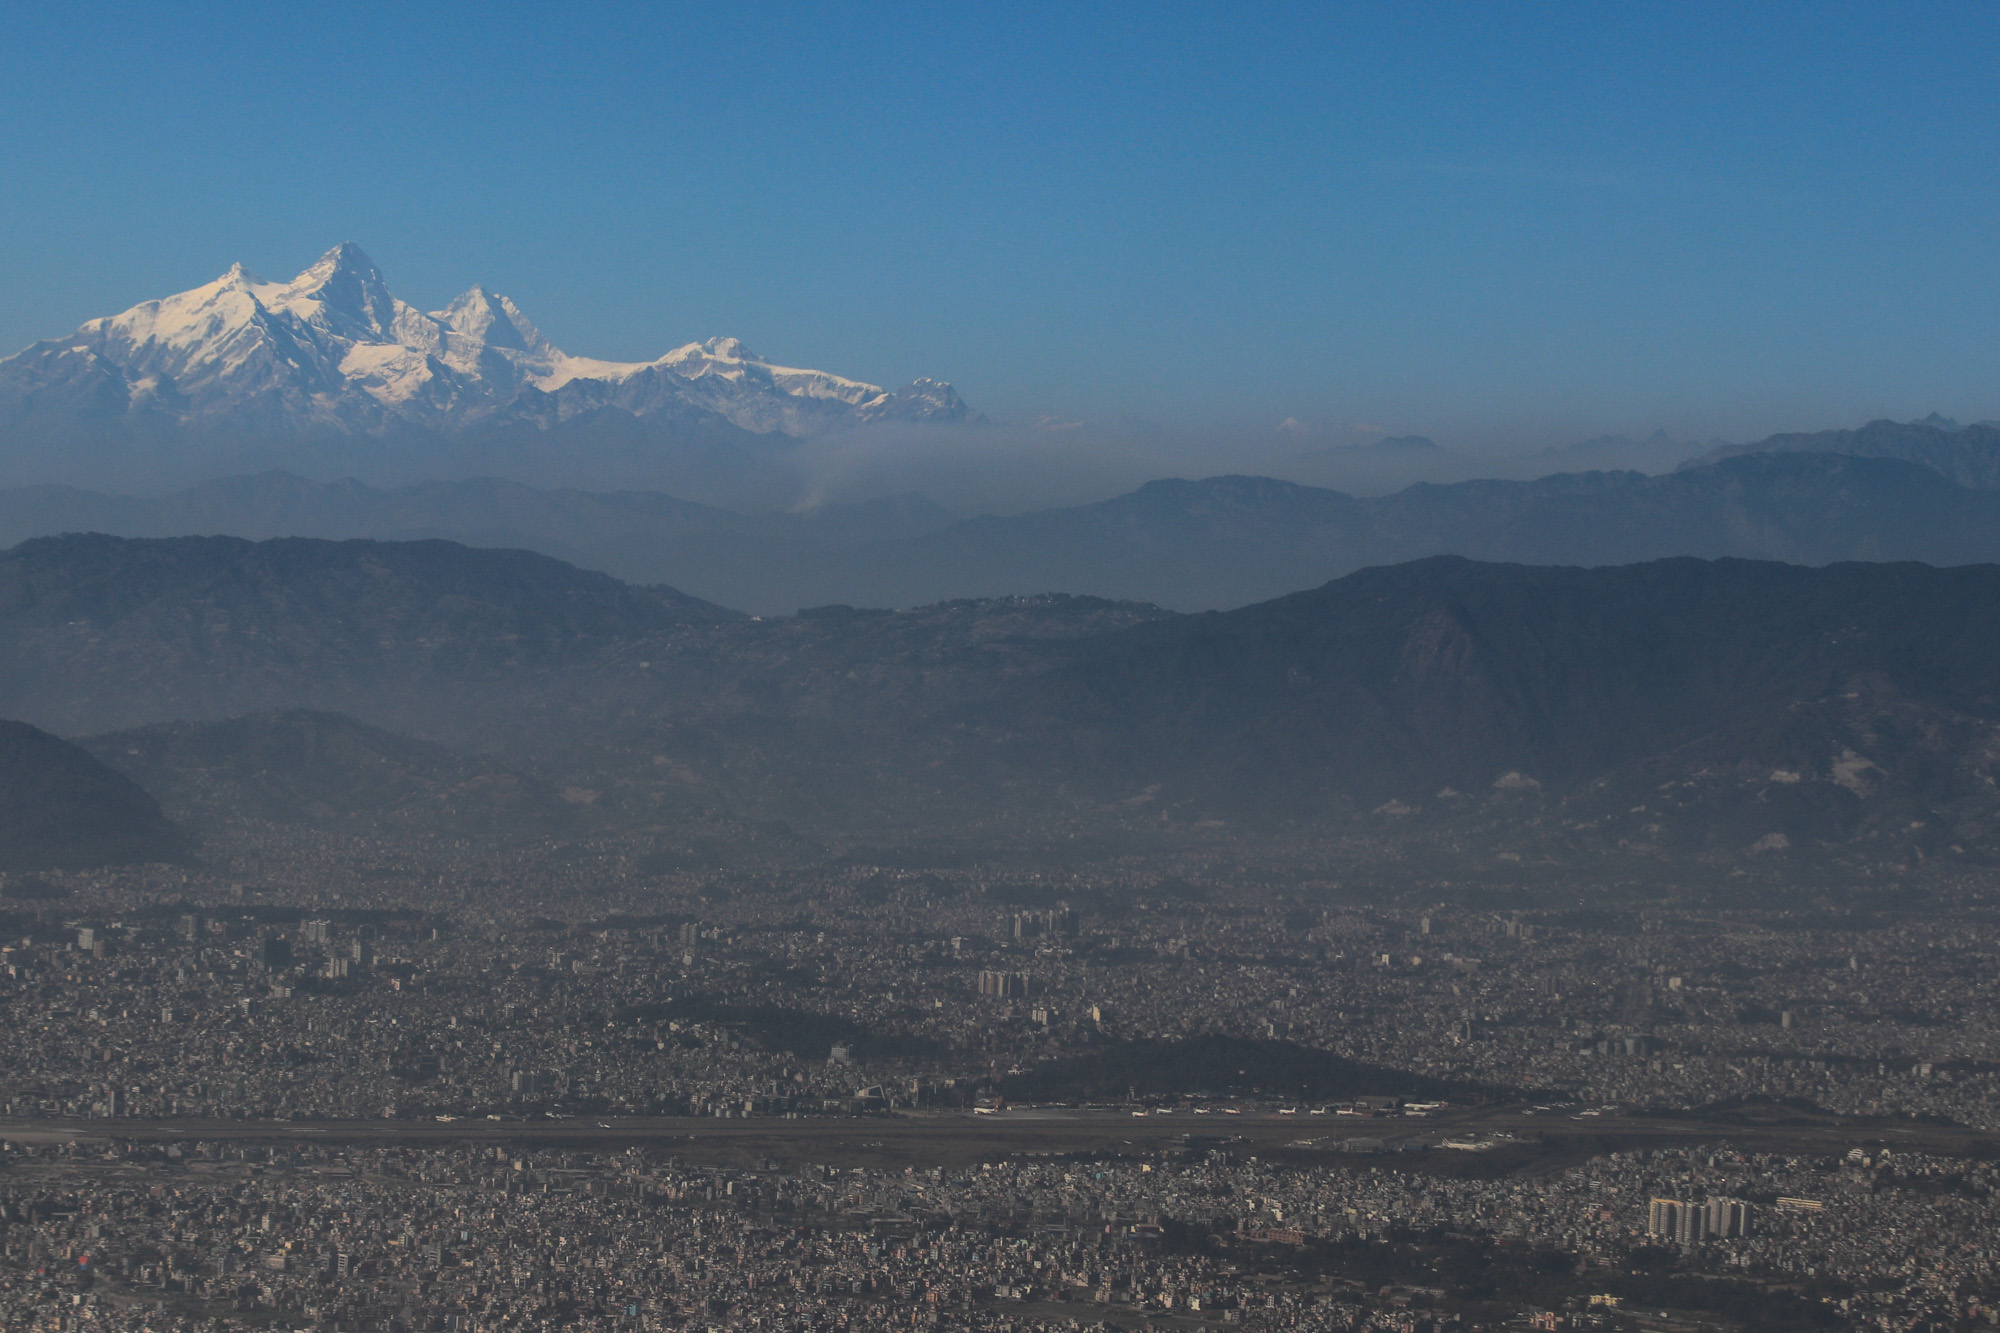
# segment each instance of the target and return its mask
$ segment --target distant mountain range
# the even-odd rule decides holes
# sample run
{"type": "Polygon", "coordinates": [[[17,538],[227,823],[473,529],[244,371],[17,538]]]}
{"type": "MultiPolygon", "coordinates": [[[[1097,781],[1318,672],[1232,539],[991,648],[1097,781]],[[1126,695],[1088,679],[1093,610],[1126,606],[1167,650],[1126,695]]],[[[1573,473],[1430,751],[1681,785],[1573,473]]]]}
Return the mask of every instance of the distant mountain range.
{"type": "MultiPolygon", "coordinates": [[[[428,315],[396,299],[359,249],[341,245],[289,283],[230,273],[0,360],[0,479],[63,474],[147,496],[40,483],[0,491],[0,714],[0,806],[0,870],[184,858],[193,838],[243,820],[485,838],[644,834],[671,860],[695,820],[779,847],[823,837],[1205,838],[1218,829],[1333,831],[1400,864],[1548,866],[1607,874],[1692,863],[1745,871],[1803,859],[1864,875],[2000,861],[2000,425],[1927,419],[1718,446],[1668,472],[1617,470],[1412,486],[1371,497],[1253,475],[1158,479],[1098,502],[1006,514],[951,511],[912,491],[852,504],[728,508],[671,494],[798,498],[861,428],[890,451],[977,421],[949,385],[923,379],[899,390],[771,363],[722,338],[636,364],[588,360],[557,350],[508,299],[478,288],[428,315]],[[554,485],[562,476],[643,478],[648,490],[554,485]]],[[[1417,468],[1460,465],[1428,438],[1410,436],[1305,449],[1301,466],[1417,468]]],[[[1690,445],[1603,439],[1545,455],[1551,466],[1684,458],[1690,445]]]]}
{"type": "Polygon", "coordinates": [[[1178,616],[1137,604],[1058,596],[956,602],[905,613],[838,608],[759,622],[522,553],[471,551],[441,543],[88,539],[36,540],[0,557],[0,712],[76,734],[120,729],[91,748],[198,818],[226,809],[311,819],[317,806],[445,827],[559,828],[565,806],[629,830],[666,832],[697,814],[786,821],[806,836],[1115,832],[1128,840],[1202,836],[1202,829],[1319,828],[1442,863],[1604,867],[1698,863],[1753,868],[1809,858],[1850,869],[1993,863],[2000,849],[2000,568],[1671,560],[1586,571],[1435,559],[1364,571],[1313,590],[1225,613],[1178,616]]]}
{"type": "MultiPolygon", "coordinates": [[[[1161,481],[1101,503],[1013,516],[957,517],[917,495],[787,514],[748,515],[655,493],[539,489],[489,478],[380,489],[350,481],[320,483],[281,473],[229,478],[159,497],[133,498],[51,486],[0,491],[0,545],[62,532],[95,531],[142,538],[192,533],[402,540],[437,537],[480,546],[526,548],[640,583],[666,583],[721,604],[768,616],[824,603],[908,607],[960,597],[1060,592],[1153,602],[1180,611],[1247,605],[1366,567],[1443,554],[1541,564],[1609,565],[1680,555],[1824,564],[1842,560],[1915,560],[1944,565],[2000,560],[2000,491],[1952,480],[1931,465],[1886,453],[1895,440],[1935,460],[1943,431],[1902,427],[1814,437],[1836,446],[1859,434],[1879,443],[1877,456],[1798,450],[1734,455],[1665,475],[1599,472],[1415,487],[1374,499],[1253,476],[1161,481]]],[[[2000,475],[2000,438],[1975,426],[1947,436],[1961,476],[2000,475]]]]}
{"type": "MultiPolygon", "coordinates": [[[[1051,591],[1145,600],[1186,611],[1245,605],[1364,568],[1442,554],[1541,564],[1613,565],[1677,555],[1774,559],[1810,565],[1857,559],[1958,564],[2000,558],[2000,493],[1965,489],[1914,463],[1826,454],[1747,456],[1656,478],[1633,472],[1564,474],[1527,482],[1486,481],[1414,486],[1383,498],[1362,498],[1259,477],[1159,481],[1100,504],[1012,517],[983,517],[830,553],[797,579],[798,605],[822,599],[905,607],[948,597],[1051,591]]],[[[679,580],[742,606],[772,600],[739,597],[690,566],[679,580]]]]}
{"type": "Polygon", "coordinates": [[[1834,453],[1861,457],[1895,459],[1917,463],[1964,486],[1987,490],[2000,489],[2000,422],[1979,422],[1965,427],[1934,414],[1924,419],[1905,423],[1880,419],[1857,429],[1774,435],[1753,445],[1723,445],[1681,465],[1688,469],[1746,453],[1834,453]]]}
{"type": "Polygon", "coordinates": [[[476,286],[438,312],[422,313],[392,295],[373,262],[357,246],[343,243],[288,282],[267,282],[238,265],[208,284],[101,318],[0,361],[0,439],[15,451],[86,442],[100,457],[145,460],[150,445],[197,457],[214,456],[312,443],[337,460],[372,456],[338,441],[360,437],[452,437],[572,429],[616,432],[618,422],[646,424],[653,438],[729,440],[742,436],[803,437],[877,421],[959,422],[972,415],[949,384],[924,378],[896,391],[821,371],[772,364],[729,337],[687,344],[649,362],[623,363],[573,356],[554,346],[509,299],[476,286]]]}

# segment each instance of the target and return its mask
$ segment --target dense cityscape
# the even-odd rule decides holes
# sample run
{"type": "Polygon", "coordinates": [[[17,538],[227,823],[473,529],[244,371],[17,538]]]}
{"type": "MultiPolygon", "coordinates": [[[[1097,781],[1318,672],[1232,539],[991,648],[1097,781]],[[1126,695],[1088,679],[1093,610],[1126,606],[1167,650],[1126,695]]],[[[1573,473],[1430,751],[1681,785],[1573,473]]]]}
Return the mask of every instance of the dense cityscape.
{"type": "MultiPolygon", "coordinates": [[[[309,1147],[249,1150],[200,1141],[165,1147],[8,1145],[3,1184],[9,1276],[0,1298],[10,1328],[277,1326],[426,1328],[935,1327],[1026,1329],[1120,1326],[1372,1329],[1483,1327],[1475,1315],[1536,1284],[1548,1307],[1518,1309],[1509,1326],[1606,1328],[1690,1289],[1664,1272],[1703,1273],[1708,1319],[1748,1318],[1763,1327],[1945,1327],[1986,1314],[1994,1275],[1995,1169],[1916,1153],[1824,1159],[1748,1154],[1729,1148],[1616,1153],[1537,1182],[1455,1179],[1414,1168],[1265,1162],[1217,1148],[949,1168],[701,1167],[647,1152],[309,1147]],[[1741,1190],[1742,1234],[1684,1239],[1649,1223],[1662,1194],[1711,1196],[1741,1190]]],[[[1649,1312],[1660,1327],[1699,1327],[1702,1317],[1649,1312]]]]}
{"type": "Polygon", "coordinates": [[[1994,930],[1975,894],[1928,913],[1877,914],[1861,904],[1729,909],[1671,898],[1581,909],[1555,893],[1500,909],[1452,893],[1370,906],[1309,875],[1249,877],[1227,860],[1116,863],[1061,872],[1004,865],[920,870],[856,863],[663,872],[618,845],[457,853],[265,831],[203,869],[154,867],[9,877],[0,960],[0,1089],[8,1327],[376,1329],[1239,1326],[1271,1328],[1960,1327],[1991,1309],[1996,1069],[1994,930]]]}

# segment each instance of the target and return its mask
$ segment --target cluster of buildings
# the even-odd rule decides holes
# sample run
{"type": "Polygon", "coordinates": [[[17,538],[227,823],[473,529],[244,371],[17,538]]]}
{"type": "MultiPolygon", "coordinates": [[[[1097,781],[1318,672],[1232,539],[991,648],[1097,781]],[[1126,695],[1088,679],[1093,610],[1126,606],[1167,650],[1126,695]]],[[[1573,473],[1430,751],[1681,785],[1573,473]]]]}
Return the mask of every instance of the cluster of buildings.
{"type": "Polygon", "coordinates": [[[284,1327],[417,1330],[750,1328],[796,1330],[923,1328],[1027,1330],[1133,1326],[1329,1330],[1507,1327],[1544,1315],[1576,1328],[1621,1305],[1661,1245],[1706,1283],[1763,1284],[1820,1325],[1908,1330],[1988,1319],[2000,1287],[2000,1167],[1916,1155],[1791,1159],[1715,1148],[1611,1155],[1536,1183],[1441,1176],[1416,1164],[1354,1166],[1183,1152],[882,1169],[805,1163],[704,1164],[642,1151],[571,1152],[501,1143],[444,1147],[95,1142],[0,1146],[0,1325],[12,1329],[284,1327]],[[1359,1278],[1425,1246],[1474,1244],[1484,1279],[1359,1278]],[[1507,1265],[1560,1278],[1568,1316],[1483,1291],[1507,1265]],[[1681,1202],[1690,1193],[1725,1189],[1698,1206],[1681,1202]]]}
{"type": "Polygon", "coordinates": [[[1326,874],[1258,875],[1226,856],[1035,869],[898,869],[851,858],[797,868],[660,872],[624,843],[453,845],[261,830],[224,845],[205,868],[53,873],[0,888],[0,1115],[16,1122],[0,1175],[0,1327],[71,1329],[272,1324],[327,1329],[971,1327],[1013,1333],[1109,1326],[1371,1329],[1628,1326],[1640,1271],[1793,1302],[1818,1321],[1891,1330],[1992,1322],[1996,1179],[1989,1164],[1879,1148],[1934,1124],[2000,1131],[2000,931],[1975,899],[1925,914],[1799,907],[1366,905],[1326,874]],[[1322,1053],[1551,1120],[1669,1114],[1709,1135],[1782,1118],[1853,1131],[1851,1158],[1731,1150],[1613,1151],[1533,1176],[1497,1166],[1492,1137],[1334,1119],[1325,1094],[1214,1074],[1129,1088],[1115,1113],[1213,1110],[1184,1148],[1088,1158],[852,1167],[556,1153],[531,1146],[549,1117],[847,1118],[991,1111],[1035,1071],[1191,1038],[1303,1059],[1322,1053]],[[193,1120],[297,1123],[297,1141],[262,1158],[223,1135],[173,1154],[122,1128],[193,1120]],[[340,1121],[392,1136],[413,1123],[499,1135],[482,1148],[340,1147],[308,1137],[340,1121]],[[1300,1139],[1258,1161],[1218,1131],[1224,1108],[1299,1116],[1300,1139]],[[1463,1256],[1528,1275],[1499,1296],[1436,1277],[1463,1256]],[[86,1122],[99,1147],[51,1148],[55,1122],[86,1122]]]}
{"type": "Polygon", "coordinates": [[[1706,1240],[1738,1238],[1748,1234],[1750,1206],[1744,1200],[1711,1196],[1705,1203],[1669,1198],[1653,1198],[1649,1204],[1647,1234],[1651,1237],[1684,1245],[1696,1244],[1706,1240]]]}
{"type": "MultiPolygon", "coordinates": [[[[0,953],[0,998],[26,1019],[0,1030],[0,1112],[332,1118],[531,1113],[553,1109],[738,1116],[840,1113],[966,1103],[1043,1064],[1134,1041],[1219,1037],[1315,1049],[1429,1080],[1630,1109],[1686,1111],[1774,1103],[1848,1116],[2000,1126],[2000,986],[1992,925],[1942,916],[1896,923],[1774,920],[1751,913],[1605,916],[1311,908],[1285,896],[1191,894],[1190,886],[1027,911],[995,908],[992,893],[925,875],[874,872],[759,884],[757,892],[659,894],[646,913],[598,909],[561,919],[523,905],[370,907],[294,891],[174,885],[144,893],[107,884],[12,916],[0,953]]],[[[1257,1095],[1251,1087],[1180,1091],[1257,1095]]]]}

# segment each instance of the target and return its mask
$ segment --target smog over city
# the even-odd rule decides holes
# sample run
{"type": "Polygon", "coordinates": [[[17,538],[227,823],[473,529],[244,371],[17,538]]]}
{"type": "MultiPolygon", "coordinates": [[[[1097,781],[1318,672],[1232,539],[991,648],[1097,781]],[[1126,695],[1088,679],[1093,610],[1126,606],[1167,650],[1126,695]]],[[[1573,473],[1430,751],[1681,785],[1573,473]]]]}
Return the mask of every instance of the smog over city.
{"type": "Polygon", "coordinates": [[[1248,1332],[1964,1333],[2000,1324],[2000,255],[2000,16],[1956,6],[547,6],[22,6],[0,24],[0,1102],[0,1329],[59,1333],[1248,1332]]]}

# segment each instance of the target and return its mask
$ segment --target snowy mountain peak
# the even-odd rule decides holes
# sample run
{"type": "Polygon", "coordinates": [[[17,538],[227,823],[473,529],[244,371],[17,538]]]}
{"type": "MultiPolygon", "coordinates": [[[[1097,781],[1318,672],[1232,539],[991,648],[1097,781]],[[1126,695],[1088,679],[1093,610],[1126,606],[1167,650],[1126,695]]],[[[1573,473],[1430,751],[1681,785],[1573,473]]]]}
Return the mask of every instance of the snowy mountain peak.
{"type": "Polygon", "coordinates": [[[380,283],[381,276],[373,261],[355,242],[342,242],[326,252],[294,280],[294,284],[301,287],[322,285],[343,273],[357,276],[365,280],[380,283]]]}
{"type": "Polygon", "coordinates": [[[393,339],[392,331],[401,304],[389,292],[373,261],[353,243],[347,241],[331,249],[266,303],[285,310],[336,335],[362,341],[393,339]]]}
{"type": "Polygon", "coordinates": [[[87,429],[116,418],[276,430],[377,434],[409,424],[452,434],[488,426],[551,426],[578,415],[616,411],[684,426],[723,423],[753,432],[808,436],[879,419],[964,420],[970,414],[948,384],[921,379],[900,393],[826,372],[770,364],[730,336],[686,344],[652,362],[613,362],[569,355],[553,345],[509,298],[476,285],[441,310],[425,314],[393,296],[372,259],[353,242],[342,242],[286,283],[265,282],[238,263],[211,283],[84,324],[71,338],[39,343],[0,364],[0,425],[87,429]]]}
{"type": "Polygon", "coordinates": [[[711,357],[722,360],[755,361],[763,360],[744,346],[739,339],[732,337],[709,338],[702,346],[705,352],[711,357]]]}
{"type": "Polygon", "coordinates": [[[524,352],[530,351],[557,356],[561,355],[507,297],[486,291],[483,286],[475,285],[443,310],[429,316],[459,335],[477,340],[485,346],[524,352]]]}

